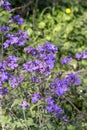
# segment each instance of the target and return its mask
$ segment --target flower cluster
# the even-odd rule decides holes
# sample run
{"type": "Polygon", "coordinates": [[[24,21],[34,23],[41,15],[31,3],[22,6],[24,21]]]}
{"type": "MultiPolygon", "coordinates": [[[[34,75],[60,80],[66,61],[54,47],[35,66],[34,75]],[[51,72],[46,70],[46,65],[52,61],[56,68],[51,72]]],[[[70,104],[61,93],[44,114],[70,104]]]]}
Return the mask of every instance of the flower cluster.
{"type": "Polygon", "coordinates": [[[18,62],[18,57],[14,56],[9,56],[7,59],[1,62],[0,63],[0,93],[1,95],[6,94],[9,92],[8,89],[9,88],[2,88],[3,84],[8,81],[9,81],[9,85],[10,85],[14,88],[18,86],[23,80],[23,78],[18,76],[14,76],[7,72],[6,72],[8,69],[9,68],[13,70],[17,68],[18,67],[17,60],[18,62]]]}
{"type": "Polygon", "coordinates": [[[11,76],[9,83],[12,87],[13,88],[18,87],[19,86],[22,81],[23,83],[24,78],[23,77],[15,76],[11,76]]]}
{"type": "Polygon", "coordinates": [[[0,62],[0,72],[4,72],[5,70],[6,65],[6,61],[5,60],[2,62],[0,62]]]}
{"type": "Polygon", "coordinates": [[[38,92],[39,93],[32,94],[32,98],[31,102],[34,103],[36,103],[40,98],[40,93],[38,92]]]}
{"type": "Polygon", "coordinates": [[[6,48],[7,48],[11,45],[24,46],[29,39],[28,33],[26,31],[24,32],[21,30],[15,34],[7,34],[6,36],[7,38],[5,42],[3,44],[5,49],[6,48]]]}
{"type": "Polygon", "coordinates": [[[53,92],[58,96],[63,96],[65,92],[69,91],[68,90],[68,87],[70,87],[74,85],[80,85],[81,83],[81,82],[80,78],[75,75],[74,73],[69,73],[71,74],[67,74],[67,76],[61,80],[62,79],[57,78],[54,80],[55,81],[51,83],[50,86],[50,91],[53,92]]]}
{"type": "Polygon", "coordinates": [[[4,87],[6,88],[2,88],[3,84],[10,78],[10,74],[6,72],[2,71],[4,72],[0,72],[0,96],[8,93],[9,92],[8,88],[4,87]]]}
{"type": "Polygon", "coordinates": [[[65,79],[61,80],[58,78],[57,78],[54,80],[55,81],[50,84],[50,91],[53,92],[58,96],[63,96],[66,91],[67,93],[67,83],[65,79]]]}
{"type": "Polygon", "coordinates": [[[19,15],[14,15],[16,16],[11,17],[9,21],[9,23],[15,22],[16,23],[19,25],[22,25],[24,23],[24,19],[19,15]]]}
{"type": "Polygon", "coordinates": [[[84,49],[82,52],[83,53],[76,53],[76,59],[79,59],[77,60],[82,59],[87,59],[87,53],[84,49]]]}
{"type": "Polygon", "coordinates": [[[6,82],[6,79],[7,81],[10,77],[10,74],[6,72],[1,72],[0,75],[0,86],[2,86],[2,84],[6,82]]]}
{"type": "Polygon", "coordinates": [[[72,57],[64,56],[66,57],[62,57],[60,61],[61,64],[63,65],[68,63],[72,61],[72,57]]]}
{"type": "Polygon", "coordinates": [[[18,57],[14,56],[9,56],[7,59],[2,62],[0,62],[0,71],[6,71],[4,70],[8,67],[12,69],[13,70],[18,67],[17,60],[18,62],[18,57]]]}
{"type": "Polygon", "coordinates": [[[18,57],[14,56],[10,56],[6,59],[8,60],[5,60],[6,64],[6,66],[12,68],[10,69],[14,69],[18,67],[17,60],[18,62],[18,57]]]}
{"type": "Polygon", "coordinates": [[[37,51],[34,47],[30,46],[23,49],[25,50],[25,51],[32,56],[36,56],[37,52],[37,51]]]}
{"type": "MultiPolygon", "coordinates": [[[[10,70],[8,69],[15,70],[18,66],[18,62],[17,64],[18,58],[19,57],[13,56],[9,56],[9,57],[1,62],[0,63],[0,95],[6,94],[8,91],[8,89],[6,88],[2,88],[3,84],[8,81],[9,85],[10,85],[14,88],[18,86],[23,80],[24,78],[18,76],[14,76],[7,72],[6,71],[10,70]]],[[[21,30],[18,32],[14,34],[10,34],[8,31],[10,30],[9,26],[1,26],[0,29],[1,32],[4,33],[5,33],[6,40],[3,44],[4,48],[8,48],[11,45],[24,46],[25,44],[29,39],[28,33],[26,31],[24,32],[21,30]]],[[[9,23],[14,22],[18,24],[18,25],[22,25],[24,23],[24,19],[19,15],[18,15],[11,17],[9,21],[8,21],[9,23]]],[[[5,9],[9,11],[11,11],[11,5],[8,1],[4,0],[1,1],[1,6],[5,9]]]]}
{"type": "MultiPolygon", "coordinates": [[[[7,56],[9,57],[1,62],[0,63],[0,95],[2,95],[8,93],[8,89],[6,88],[4,88],[2,87],[5,82],[8,82],[10,86],[11,85],[14,88],[18,86],[24,79],[23,77],[15,76],[12,74],[10,74],[10,72],[14,72],[14,71],[18,66],[18,57],[14,56],[7,56]],[[11,69],[11,71],[8,70],[11,69]]],[[[5,35],[4,35],[6,40],[4,41],[3,46],[4,48],[8,48],[11,45],[24,46],[29,39],[28,33],[26,31],[24,32],[21,30],[20,30],[16,33],[15,34],[11,34],[8,32],[10,29],[10,27],[8,26],[0,26],[0,32],[5,33],[5,35]]],[[[7,22],[9,23],[14,22],[18,24],[18,25],[22,25],[24,23],[24,19],[19,15],[18,15],[11,17],[9,21],[7,22]]],[[[8,1],[4,0],[1,0],[1,6],[5,9],[11,12],[11,5],[8,1]]]]}
{"type": "Polygon", "coordinates": [[[36,60],[34,61],[30,61],[23,64],[23,68],[28,71],[31,72],[39,72],[41,74],[45,74],[43,75],[48,76],[51,72],[54,67],[54,63],[56,62],[56,54],[54,54],[58,52],[58,48],[54,45],[48,42],[46,42],[43,46],[39,46],[37,47],[39,48],[35,49],[32,47],[31,46],[24,49],[24,50],[28,52],[28,54],[31,54],[32,56],[36,56],[36,60]]]}
{"type": "Polygon", "coordinates": [[[61,108],[56,104],[55,103],[55,102],[51,96],[46,99],[48,105],[46,106],[46,110],[50,113],[54,114],[56,117],[56,118],[60,118],[59,117],[63,112],[61,108]]]}
{"type": "MultiPolygon", "coordinates": [[[[32,57],[33,60],[28,62],[23,63],[22,68],[23,69],[31,73],[32,73],[33,71],[35,76],[31,76],[31,81],[36,84],[37,83],[41,83],[39,84],[45,87],[45,86],[41,84],[43,83],[41,78],[36,77],[35,73],[45,78],[50,75],[53,69],[56,62],[56,53],[58,53],[58,48],[54,45],[48,42],[45,42],[44,45],[40,45],[36,48],[29,46],[23,49],[32,57]]],[[[45,107],[48,112],[48,113],[52,113],[56,118],[59,118],[63,113],[63,111],[59,106],[54,99],[54,97],[58,97],[62,96],[68,91],[68,87],[70,87],[74,85],[80,85],[81,81],[79,77],[77,77],[74,73],[70,73],[68,74],[63,78],[61,78],[62,73],[60,71],[59,76],[60,77],[55,78],[53,82],[51,82],[50,86],[47,86],[49,87],[43,90],[47,90],[42,92],[43,89],[42,88],[38,88],[39,92],[35,92],[34,94],[30,94],[31,96],[31,103],[34,104],[38,102],[38,101],[42,99],[45,101],[46,107],[45,107]],[[51,95],[53,95],[48,97],[49,92],[51,95]]],[[[10,74],[9,68],[14,73],[16,68],[18,67],[18,57],[14,56],[9,56],[9,57],[1,62],[0,63],[0,96],[1,96],[10,92],[9,91],[7,87],[3,87],[3,85],[6,81],[12,88],[15,88],[19,86],[24,80],[24,78],[17,75],[17,76],[12,75],[14,74],[10,74]],[[9,74],[8,72],[9,70],[9,74]]],[[[7,48],[11,46],[9,45],[24,46],[29,39],[28,33],[21,30],[14,34],[9,33],[8,31],[10,30],[9,26],[1,26],[0,28],[0,32],[5,33],[5,35],[4,35],[6,39],[3,44],[4,48],[7,48]]],[[[17,23],[15,24],[21,25],[24,23],[24,19],[19,15],[15,15],[10,18],[8,22],[11,23],[17,23]]],[[[67,56],[63,56],[62,58],[61,56],[60,62],[63,66],[64,65],[72,61],[72,57],[67,56]]],[[[1,2],[1,6],[5,9],[9,11],[11,11],[11,4],[5,0],[2,0],[1,2]]],[[[76,58],[79,59],[87,59],[87,55],[86,51],[82,51],[82,54],[76,53],[76,58]]],[[[30,108],[30,107],[27,101],[25,100],[19,105],[23,108],[30,108]]],[[[66,116],[63,116],[62,119],[65,120],[66,116]]]]}
{"type": "Polygon", "coordinates": [[[0,31],[3,33],[10,30],[9,26],[0,26],[0,31]]]}
{"type": "Polygon", "coordinates": [[[81,83],[81,79],[74,74],[75,73],[71,73],[67,75],[65,79],[66,79],[67,83],[67,85],[71,87],[71,86],[76,85],[80,85],[81,83]]]}
{"type": "Polygon", "coordinates": [[[0,85],[0,96],[4,95],[9,93],[9,92],[8,88],[2,88],[0,85]]]}
{"type": "Polygon", "coordinates": [[[5,0],[1,0],[1,6],[5,9],[9,11],[11,11],[11,3],[5,0]]]}

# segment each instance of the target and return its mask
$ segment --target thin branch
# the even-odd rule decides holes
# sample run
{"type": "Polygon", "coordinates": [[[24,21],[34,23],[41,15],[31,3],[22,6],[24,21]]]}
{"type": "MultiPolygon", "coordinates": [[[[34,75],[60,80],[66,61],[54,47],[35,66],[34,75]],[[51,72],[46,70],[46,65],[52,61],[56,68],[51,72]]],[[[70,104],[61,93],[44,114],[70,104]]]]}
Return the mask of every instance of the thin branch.
{"type": "Polygon", "coordinates": [[[24,6],[20,6],[15,8],[10,11],[13,12],[16,10],[23,9],[27,8],[31,3],[32,5],[32,2],[28,2],[30,3],[26,3],[24,6]]]}
{"type": "Polygon", "coordinates": [[[80,114],[81,112],[72,102],[72,101],[65,97],[64,97],[66,101],[67,101],[73,106],[76,111],[80,114]]]}
{"type": "Polygon", "coordinates": [[[79,115],[85,116],[86,118],[87,115],[78,109],[70,99],[64,96],[65,100],[69,102],[74,109],[79,113],[79,115]]]}

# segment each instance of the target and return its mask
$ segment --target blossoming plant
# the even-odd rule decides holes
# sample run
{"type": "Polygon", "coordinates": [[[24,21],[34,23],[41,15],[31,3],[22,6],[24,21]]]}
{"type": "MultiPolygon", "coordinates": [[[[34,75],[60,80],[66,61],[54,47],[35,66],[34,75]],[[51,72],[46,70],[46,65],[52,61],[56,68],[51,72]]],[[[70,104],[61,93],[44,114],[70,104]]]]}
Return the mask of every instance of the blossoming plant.
{"type": "MultiPolygon", "coordinates": [[[[76,106],[68,99],[66,97],[67,93],[69,93],[73,86],[75,87],[80,85],[81,81],[79,77],[79,73],[77,71],[76,73],[72,70],[71,70],[66,73],[65,71],[62,72],[59,70],[55,72],[54,71],[58,61],[63,68],[67,66],[67,64],[73,61],[73,58],[69,56],[64,56],[57,58],[60,52],[59,53],[59,48],[53,44],[46,41],[43,45],[38,45],[38,47],[36,48],[32,46],[28,46],[27,42],[29,41],[29,37],[27,31],[24,31],[20,30],[17,32],[11,33],[10,23],[15,23],[19,25],[20,27],[24,23],[24,19],[19,15],[16,15],[11,17],[8,22],[7,25],[4,25],[0,26],[1,45],[1,49],[0,76],[0,128],[3,130],[15,130],[19,128],[21,130],[45,130],[52,129],[54,130],[54,125],[51,125],[52,122],[56,125],[56,129],[58,129],[61,121],[64,125],[64,121],[66,124],[68,120],[69,119],[63,108],[64,105],[66,100],[70,103],[70,104],[76,111],[80,112],[76,106]],[[25,53],[26,57],[24,60],[21,53],[25,53]]],[[[2,8],[7,10],[12,14],[11,4],[5,0],[2,0],[1,3],[2,8]]],[[[87,54],[84,50],[81,54],[77,53],[75,57],[78,61],[81,59],[87,59],[87,54]]]]}

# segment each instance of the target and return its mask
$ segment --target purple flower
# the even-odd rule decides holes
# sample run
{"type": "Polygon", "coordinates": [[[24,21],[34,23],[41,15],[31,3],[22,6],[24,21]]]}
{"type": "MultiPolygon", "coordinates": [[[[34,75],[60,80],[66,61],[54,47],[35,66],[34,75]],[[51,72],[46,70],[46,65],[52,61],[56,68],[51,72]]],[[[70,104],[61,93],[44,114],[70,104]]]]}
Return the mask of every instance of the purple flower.
{"type": "Polygon", "coordinates": [[[8,39],[3,43],[5,49],[6,48],[7,48],[11,45],[16,44],[17,46],[18,41],[18,37],[16,37],[16,36],[12,34],[13,35],[9,35],[8,39]]]}
{"type": "Polygon", "coordinates": [[[31,46],[28,47],[23,49],[26,51],[28,51],[26,52],[32,56],[36,56],[37,52],[37,50],[31,46]]]}
{"type": "Polygon", "coordinates": [[[84,49],[82,52],[82,54],[81,58],[83,59],[87,59],[87,53],[84,49]]]}
{"type": "Polygon", "coordinates": [[[48,42],[45,42],[43,47],[46,51],[50,53],[51,52],[58,52],[58,48],[54,45],[48,42]]]}
{"type": "Polygon", "coordinates": [[[56,104],[54,104],[46,106],[46,110],[50,113],[52,113],[56,114],[56,118],[60,118],[59,117],[62,113],[63,112],[61,108],[56,104]]]}
{"type": "Polygon", "coordinates": [[[76,59],[87,59],[87,53],[84,49],[82,52],[83,53],[76,53],[76,57],[75,55],[76,59]]]}
{"type": "Polygon", "coordinates": [[[27,62],[23,64],[24,71],[25,70],[26,70],[30,72],[33,72],[38,71],[39,68],[36,62],[34,61],[29,61],[31,62],[27,62]]]}
{"type": "Polygon", "coordinates": [[[63,121],[65,121],[67,117],[65,114],[62,118],[63,121]]]}
{"type": "Polygon", "coordinates": [[[11,11],[11,5],[8,1],[4,0],[1,0],[1,6],[5,9],[9,11],[11,11]]]}
{"type": "Polygon", "coordinates": [[[36,60],[34,61],[27,62],[23,64],[23,68],[28,71],[31,72],[37,72],[46,76],[49,76],[47,75],[51,74],[51,72],[54,67],[54,65],[56,61],[56,54],[55,54],[58,50],[56,46],[49,43],[46,43],[42,46],[38,46],[38,48],[36,49],[30,46],[24,49],[26,51],[33,56],[35,55],[36,56],[36,60]]]}
{"type": "Polygon", "coordinates": [[[52,53],[50,53],[50,55],[49,53],[45,59],[45,61],[51,71],[54,67],[54,63],[56,62],[56,55],[52,53]]]}
{"type": "Polygon", "coordinates": [[[17,38],[18,36],[18,41],[17,45],[20,46],[24,46],[29,39],[28,32],[27,31],[23,32],[21,29],[18,33],[16,33],[17,38]]]}
{"type": "Polygon", "coordinates": [[[36,103],[40,98],[40,93],[39,92],[34,94],[33,93],[31,101],[32,103],[36,103]]]}
{"type": "Polygon", "coordinates": [[[70,57],[64,56],[66,57],[62,57],[60,61],[61,64],[63,65],[68,63],[72,61],[72,58],[70,57]]]}
{"type": "Polygon", "coordinates": [[[0,73],[0,96],[3,95],[7,94],[9,91],[7,88],[2,88],[2,86],[8,79],[9,81],[10,75],[10,74],[6,72],[4,72],[4,71],[0,73]]]}
{"type": "Polygon", "coordinates": [[[36,60],[36,64],[38,65],[38,69],[40,74],[45,74],[43,75],[48,76],[51,72],[54,66],[54,59],[50,59],[53,57],[49,58],[51,57],[48,57],[44,60],[45,59],[41,60],[36,60]]]}
{"type": "Polygon", "coordinates": [[[29,108],[30,107],[28,103],[25,101],[24,101],[20,104],[24,110],[24,108],[29,108]]]}
{"type": "Polygon", "coordinates": [[[18,64],[16,62],[18,61],[18,57],[14,56],[9,56],[7,59],[2,62],[0,62],[0,71],[3,72],[5,71],[6,67],[11,67],[9,68],[14,69],[18,67],[18,64]]]}
{"type": "Polygon", "coordinates": [[[76,52],[76,57],[75,55],[76,59],[80,59],[81,58],[81,54],[77,53],[76,52]]]}
{"type": "Polygon", "coordinates": [[[19,15],[14,15],[16,16],[11,17],[9,21],[10,23],[15,22],[19,25],[22,25],[24,23],[24,19],[19,15]]]}
{"type": "Polygon", "coordinates": [[[37,48],[37,51],[40,53],[44,53],[44,51],[45,51],[43,46],[39,45],[37,48]]]}
{"type": "Polygon", "coordinates": [[[13,88],[14,88],[18,87],[21,83],[22,81],[23,83],[24,78],[16,76],[11,76],[9,83],[12,87],[13,88]]]}
{"type": "Polygon", "coordinates": [[[67,86],[68,88],[67,83],[65,79],[59,80],[61,79],[57,78],[54,80],[55,81],[51,83],[50,86],[50,91],[54,93],[58,96],[63,96],[65,92],[67,92],[68,91],[67,86]]]}
{"type": "Polygon", "coordinates": [[[18,57],[14,56],[9,56],[7,60],[5,60],[8,67],[11,67],[9,68],[14,69],[18,67],[18,64],[16,62],[18,61],[18,57]]]}
{"type": "Polygon", "coordinates": [[[29,39],[28,33],[26,32],[24,32],[21,30],[15,34],[9,34],[7,35],[7,39],[3,44],[5,49],[6,48],[7,48],[11,45],[17,44],[15,45],[20,46],[24,46],[29,39]]]}
{"type": "Polygon", "coordinates": [[[4,72],[5,70],[5,68],[7,65],[6,61],[2,61],[4,62],[0,62],[0,72],[4,72]]]}
{"type": "Polygon", "coordinates": [[[48,104],[46,107],[46,110],[50,113],[56,114],[56,118],[58,118],[62,113],[63,112],[61,108],[56,104],[55,103],[55,102],[51,96],[47,98],[46,99],[46,100],[48,104]]]}
{"type": "Polygon", "coordinates": [[[49,113],[53,112],[53,106],[49,105],[47,107],[46,105],[46,109],[49,113]]]}
{"type": "Polygon", "coordinates": [[[63,113],[63,110],[59,107],[57,108],[58,112],[57,110],[55,117],[58,118],[59,118],[62,113],[63,113]]]}
{"type": "Polygon", "coordinates": [[[10,30],[11,29],[7,26],[1,26],[0,29],[1,32],[3,33],[10,30]]]}
{"type": "Polygon", "coordinates": [[[6,72],[1,72],[0,75],[0,84],[2,84],[6,82],[10,77],[10,74],[6,72]]]}
{"type": "Polygon", "coordinates": [[[62,110],[57,104],[54,104],[54,112],[55,112],[60,115],[60,113],[61,115],[63,111],[62,110]]]}
{"type": "Polygon", "coordinates": [[[38,69],[41,75],[42,74],[45,72],[45,71],[47,67],[46,63],[45,62],[40,60],[36,60],[36,63],[38,67],[38,69]]]}
{"type": "Polygon", "coordinates": [[[60,80],[58,77],[56,80],[55,78],[55,83],[56,85],[54,91],[58,96],[63,96],[66,91],[67,93],[67,82],[63,79],[64,80],[60,80]]]}
{"type": "Polygon", "coordinates": [[[55,82],[51,82],[50,85],[50,89],[53,90],[56,88],[56,83],[55,82]]]}
{"type": "Polygon", "coordinates": [[[35,76],[32,76],[31,79],[32,82],[35,83],[41,83],[41,79],[35,76]]]}
{"type": "Polygon", "coordinates": [[[64,78],[62,79],[56,78],[52,83],[51,81],[50,88],[50,92],[57,95],[58,96],[62,96],[68,91],[68,87],[71,86],[76,85],[80,85],[81,81],[80,78],[75,75],[76,74],[71,73],[69,74],[64,78]]]}
{"type": "Polygon", "coordinates": [[[81,83],[81,82],[80,78],[75,75],[74,73],[71,73],[67,75],[65,79],[66,81],[68,86],[76,85],[80,85],[81,83]]]}
{"type": "Polygon", "coordinates": [[[53,105],[55,101],[53,99],[50,95],[49,97],[44,100],[49,104],[47,105],[53,105]]]}
{"type": "Polygon", "coordinates": [[[45,53],[43,52],[48,53],[52,52],[51,53],[53,52],[54,53],[58,52],[58,48],[54,45],[48,42],[45,42],[43,46],[39,45],[37,49],[39,53],[45,53]]]}
{"type": "Polygon", "coordinates": [[[9,93],[9,92],[8,88],[4,88],[0,87],[0,96],[4,95],[9,93]]]}
{"type": "Polygon", "coordinates": [[[18,37],[12,34],[11,34],[7,35],[7,37],[8,38],[3,44],[5,49],[6,48],[7,48],[11,45],[16,44],[17,46],[18,41],[18,37]]]}

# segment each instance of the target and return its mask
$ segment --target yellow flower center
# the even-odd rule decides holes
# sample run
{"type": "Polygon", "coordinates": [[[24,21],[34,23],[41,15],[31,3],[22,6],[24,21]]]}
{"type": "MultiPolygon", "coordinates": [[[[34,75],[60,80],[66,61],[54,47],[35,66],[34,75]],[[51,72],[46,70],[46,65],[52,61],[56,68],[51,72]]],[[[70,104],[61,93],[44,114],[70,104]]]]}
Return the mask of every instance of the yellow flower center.
{"type": "Polygon", "coordinates": [[[66,12],[67,14],[71,13],[71,9],[70,8],[66,8],[66,12]]]}

